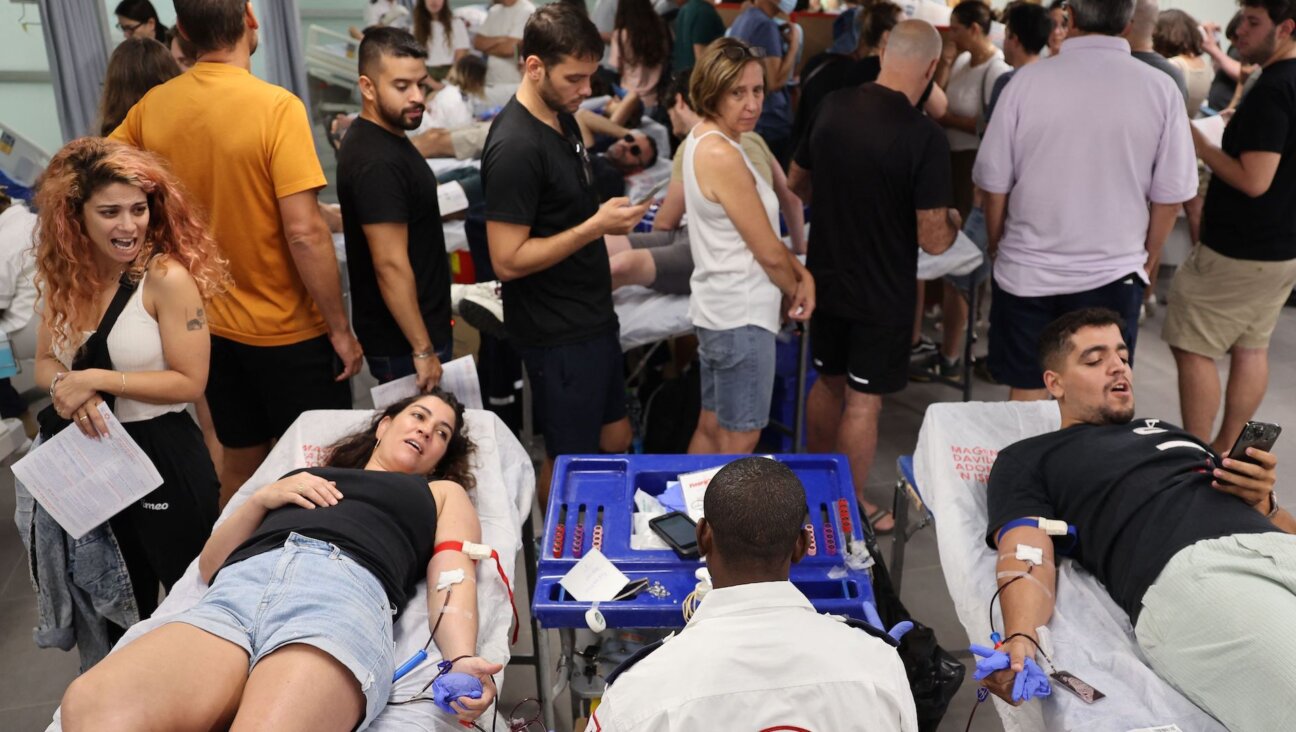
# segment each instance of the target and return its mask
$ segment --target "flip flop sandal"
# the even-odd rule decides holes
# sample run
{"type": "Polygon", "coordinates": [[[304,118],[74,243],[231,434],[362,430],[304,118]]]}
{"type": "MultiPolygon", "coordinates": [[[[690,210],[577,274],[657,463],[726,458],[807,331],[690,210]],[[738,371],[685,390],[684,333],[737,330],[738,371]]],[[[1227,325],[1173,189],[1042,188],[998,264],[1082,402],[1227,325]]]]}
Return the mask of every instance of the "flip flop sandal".
{"type": "Polygon", "coordinates": [[[886,529],[880,529],[876,528],[877,523],[885,517],[893,513],[889,510],[880,508],[868,516],[867,519],[876,536],[883,536],[892,534],[895,529],[894,517],[892,526],[886,529]]]}

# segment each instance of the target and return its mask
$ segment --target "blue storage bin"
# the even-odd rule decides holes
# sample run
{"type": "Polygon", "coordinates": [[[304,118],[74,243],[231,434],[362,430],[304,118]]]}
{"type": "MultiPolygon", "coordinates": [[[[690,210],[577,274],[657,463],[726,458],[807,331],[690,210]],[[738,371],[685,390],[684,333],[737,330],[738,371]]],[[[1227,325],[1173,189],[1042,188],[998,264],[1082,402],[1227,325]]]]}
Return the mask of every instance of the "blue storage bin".
{"type": "MultiPolygon", "coordinates": [[[[602,553],[631,579],[647,578],[665,586],[670,595],[658,599],[645,592],[632,599],[599,604],[610,627],[680,627],[683,623],[680,605],[697,583],[694,574],[701,560],[684,560],[669,550],[636,550],[629,548],[636,488],[657,496],[680,474],[716,467],[742,456],[654,455],[619,455],[615,456],[563,456],[557,459],[547,510],[532,611],[544,627],[585,627],[584,613],[592,603],[574,601],[558,583],[579,560],[574,547],[578,533],[582,538],[581,557],[590,550],[599,512],[602,508],[602,553]],[[563,528],[560,546],[557,541],[560,516],[563,528]]],[[[804,559],[792,568],[792,579],[820,610],[864,619],[863,602],[874,600],[868,571],[848,571],[844,578],[828,578],[829,571],[844,566],[843,555],[847,545],[839,513],[841,501],[846,501],[852,540],[863,540],[862,525],[847,459],[840,455],[776,455],[796,473],[805,487],[817,553],[804,559]],[[835,544],[836,554],[828,554],[829,544],[835,544]]]]}

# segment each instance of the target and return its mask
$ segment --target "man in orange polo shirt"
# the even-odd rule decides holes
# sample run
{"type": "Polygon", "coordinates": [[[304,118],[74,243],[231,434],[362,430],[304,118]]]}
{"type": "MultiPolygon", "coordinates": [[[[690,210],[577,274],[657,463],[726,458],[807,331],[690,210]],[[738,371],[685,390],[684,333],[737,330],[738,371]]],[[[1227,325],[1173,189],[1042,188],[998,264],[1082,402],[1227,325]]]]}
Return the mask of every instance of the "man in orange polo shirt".
{"type": "Polygon", "coordinates": [[[175,0],[178,31],[198,49],[197,64],[187,73],[153,89],[134,107],[112,137],[162,155],[207,211],[215,238],[230,261],[234,282],[227,293],[211,301],[208,314],[212,336],[212,361],[206,393],[216,432],[224,450],[220,468],[223,500],[251,476],[274,442],[301,412],[310,409],[350,409],[349,377],[360,371],[362,350],[351,330],[341,296],[338,268],[329,230],[318,212],[317,191],[327,184],[315,150],[304,104],[288,91],[255,78],[250,72],[250,55],[256,50],[258,22],[247,0],[175,0]]]}

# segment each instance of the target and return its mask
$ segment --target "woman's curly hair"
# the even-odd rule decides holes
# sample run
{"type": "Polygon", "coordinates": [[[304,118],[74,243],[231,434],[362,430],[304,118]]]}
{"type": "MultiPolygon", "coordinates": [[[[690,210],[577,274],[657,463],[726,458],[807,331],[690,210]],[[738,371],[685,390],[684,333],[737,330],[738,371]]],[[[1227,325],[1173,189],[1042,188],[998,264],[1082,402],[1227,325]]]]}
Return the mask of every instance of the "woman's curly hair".
{"type": "Polygon", "coordinates": [[[85,232],[83,207],[91,196],[113,182],[139,187],[148,197],[149,223],[141,251],[126,271],[131,282],[139,282],[150,261],[163,254],[185,268],[194,279],[204,301],[222,292],[229,284],[228,262],[220,252],[201,211],[161,158],[125,144],[100,138],[86,137],[70,142],[56,154],[38,181],[35,202],[39,215],[36,251],[38,295],[45,301],[44,320],[50,325],[55,349],[71,349],[74,334],[94,328],[97,296],[108,283],[95,263],[95,248],[85,232]]]}
{"type": "Polygon", "coordinates": [[[329,447],[324,466],[331,467],[362,469],[367,465],[378,442],[376,434],[378,426],[384,419],[393,418],[421,399],[429,396],[438,398],[452,408],[455,414],[455,425],[445,453],[432,472],[425,476],[428,480],[449,480],[457,483],[466,490],[474,490],[476,483],[470,465],[476,447],[467,433],[464,413],[466,408],[454,395],[439,388],[434,388],[431,392],[404,399],[391,405],[377,415],[362,429],[340,439],[329,447]]]}

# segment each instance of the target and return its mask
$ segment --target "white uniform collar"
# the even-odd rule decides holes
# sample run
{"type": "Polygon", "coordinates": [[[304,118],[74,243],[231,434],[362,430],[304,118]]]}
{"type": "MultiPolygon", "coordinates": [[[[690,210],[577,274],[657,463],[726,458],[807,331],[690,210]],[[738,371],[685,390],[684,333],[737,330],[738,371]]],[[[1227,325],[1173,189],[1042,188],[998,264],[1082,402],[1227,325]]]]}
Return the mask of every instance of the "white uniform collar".
{"type": "Polygon", "coordinates": [[[813,613],[817,613],[810,601],[789,581],[774,581],[738,585],[725,588],[711,590],[705,597],[690,621],[690,625],[709,619],[746,613],[754,609],[793,608],[807,610],[813,613]]]}

